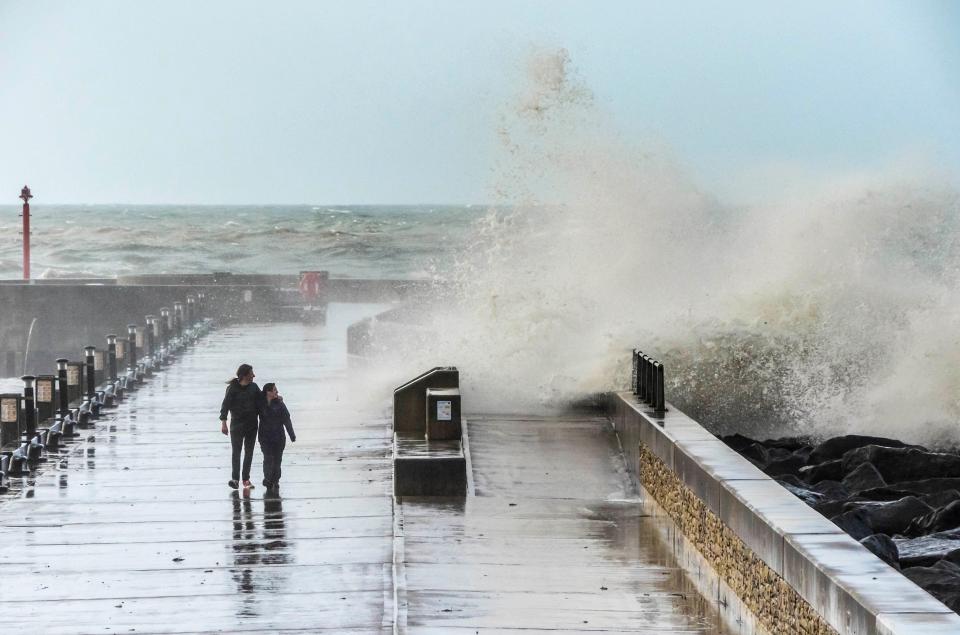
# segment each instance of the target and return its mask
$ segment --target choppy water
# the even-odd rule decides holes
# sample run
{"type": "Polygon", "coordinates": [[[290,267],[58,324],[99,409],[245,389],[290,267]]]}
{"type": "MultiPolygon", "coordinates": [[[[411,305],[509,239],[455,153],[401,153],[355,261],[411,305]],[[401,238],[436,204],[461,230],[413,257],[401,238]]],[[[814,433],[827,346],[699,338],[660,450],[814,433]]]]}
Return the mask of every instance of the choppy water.
{"type": "MultiPolygon", "coordinates": [[[[33,277],[111,276],[141,273],[201,273],[220,270],[241,273],[294,273],[309,269],[327,270],[336,276],[387,278],[426,278],[464,246],[468,227],[482,209],[463,206],[200,206],[46,205],[36,200],[31,207],[31,263],[33,277]]],[[[22,243],[14,238],[20,230],[19,206],[0,206],[0,234],[9,238],[0,242],[0,278],[19,278],[22,274],[22,243]]]]}

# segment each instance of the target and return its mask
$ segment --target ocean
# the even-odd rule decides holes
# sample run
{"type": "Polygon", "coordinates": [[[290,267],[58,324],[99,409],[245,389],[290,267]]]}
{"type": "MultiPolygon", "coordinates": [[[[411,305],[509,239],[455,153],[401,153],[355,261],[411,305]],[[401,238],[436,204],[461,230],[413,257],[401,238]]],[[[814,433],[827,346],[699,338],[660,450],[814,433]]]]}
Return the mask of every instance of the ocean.
{"type": "MultiPolygon", "coordinates": [[[[32,215],[33,271],[39,277],[80,277],[179,272],[294,273],[306,269],[329,270],[333,276],[443,281],[433,302],[422,303],[415,330],[381,325],[375,353],[382,376],[367,379],[386,389],[428,367],[450,364],[460,366],[466,394],[474,411],[548,413],[600,392],[628,386],[631,347],[639,347],[667,363],[667,399],[719,433],[737,431],[762,437],[796,434],[822,436],[851,432],[891,436],[930,445],[960,442],[960,198],[953,189],[882,181],[749,209],[726,206],[668,170],[658,169],[652,179],[597,178],[574,169],[565,183],[567,203],[487,206],[421,205],[212,206],[34,205],[32,215]]],[[[1,208],[0,276],[20,277],[19,208],[1,208]]]]}
{"type": "MultiPolygon", "coordinates": [[[[202,273],[221,270],[237,273],[296,273],[302,270],[327,270],[340,277],[428,279],[464,246],[470,224],[486,211],[484,207],[428,205],[315,205],[235,206],[44,205],[38,202],[31,206],[31,275],[42,278],[105,277],[142,273],[202,273]]],[[[19,278],[22,274],[22,255],[20,206],[0,206],[0,235],[9,237],[0,242],[0,278],[19,278]]]]}

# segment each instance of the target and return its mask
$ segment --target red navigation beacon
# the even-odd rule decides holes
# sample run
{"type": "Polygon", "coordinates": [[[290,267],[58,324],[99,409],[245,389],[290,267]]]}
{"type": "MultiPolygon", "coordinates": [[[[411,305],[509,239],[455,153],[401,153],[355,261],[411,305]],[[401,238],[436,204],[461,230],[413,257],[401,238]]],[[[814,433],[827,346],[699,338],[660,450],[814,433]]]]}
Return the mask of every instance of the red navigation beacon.
{"type": "Polygon", "coordinates": [[[33,196],[28,186],[25,184],[21,191],[20,198],[24,201],[22,214],[23,222],[23,280],[30,280],[30,214],[29,201],[33,196]]]}

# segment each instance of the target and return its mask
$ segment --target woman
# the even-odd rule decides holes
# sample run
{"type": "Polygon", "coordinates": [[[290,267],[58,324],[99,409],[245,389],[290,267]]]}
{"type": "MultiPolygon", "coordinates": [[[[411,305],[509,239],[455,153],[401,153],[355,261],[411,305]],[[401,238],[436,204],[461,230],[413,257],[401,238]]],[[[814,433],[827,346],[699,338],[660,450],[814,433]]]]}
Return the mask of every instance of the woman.
{"type": "Polygon", "coordinates": [[[296,442],[296,438],[289,413],[279,394],[275,383],[266,383],[263,389],[265,401],[260,418],[259,439],[263,455],[264,486],[273,491],[277,491],[281,474],[281,464],[287,434],[292,442],[296,442]]]}
{"type": "Polygon", "coordinates": [[[250,364],[241,364],[236,372],[236,377],[229,381],[220,411],[221,432],[231,437],[232,453],[232,476],[227,485],[237,490],[241,476],[240,454],[243,449],[242,479],[244,488],[253,488],[249,479],[258,427],[258,415],[262,408],[263,396],[257,384],[252,381],[256,377],[250,364]],[[227,412],[231,415],[229,431],[227,424],[227,412]]]}

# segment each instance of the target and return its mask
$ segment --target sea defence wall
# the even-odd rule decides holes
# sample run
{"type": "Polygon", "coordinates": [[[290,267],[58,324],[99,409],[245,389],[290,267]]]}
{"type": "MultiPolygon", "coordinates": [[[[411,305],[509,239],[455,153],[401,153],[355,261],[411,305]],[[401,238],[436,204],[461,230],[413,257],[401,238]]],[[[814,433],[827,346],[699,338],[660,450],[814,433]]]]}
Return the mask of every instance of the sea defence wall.
{"type": "Polygon", "coordinates": [[[817,513],[697,423],[668,403],[659,411],[632,392],[616,392],[609,396],[609,413],[624,450],[627,465],[640,484],[675,523],[697,553],[695,567],[710,569],[710,575],[696,576],[702,592],[723,605],[735,597],[749,610],[759,630],[776,634],[831,635],[928,635],[960,632],[960,617],[817,513]]]}
{"type": "MultiPolygon", "coordinates": [[[[172,307],[174,301],[182,301],[187,294],[204,294],[205,314],[221,323],[275,321],[300,318],[298,311],[302,303],[298,290],[299,275],[247,275],[224,273],[191,275],[185,274],[127,276],[111,279],[0,281],[0,371],[8,376],[22,374],[30,358],[53,359],[72,356],[89,344],[101,344],[103,332],[126,333],[127,324],[142,322],[146,314],[160,306],[172,307]]],[[[413,297],[428,288],[422,281],[347,279],[325,278],[316,302],[324,305],[330,302],[396,302],[413,297]]]]}

